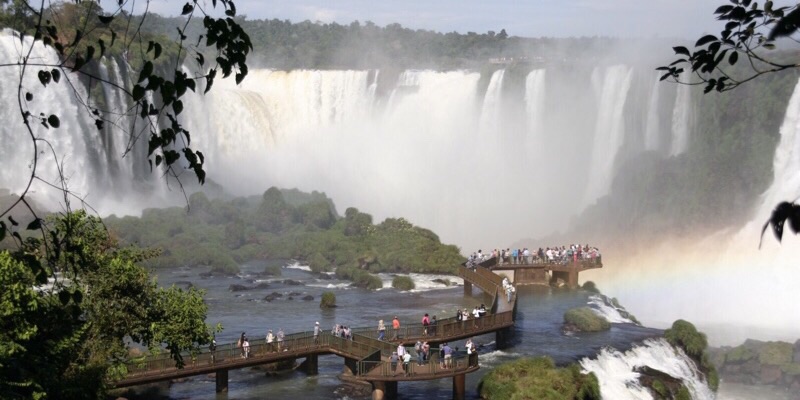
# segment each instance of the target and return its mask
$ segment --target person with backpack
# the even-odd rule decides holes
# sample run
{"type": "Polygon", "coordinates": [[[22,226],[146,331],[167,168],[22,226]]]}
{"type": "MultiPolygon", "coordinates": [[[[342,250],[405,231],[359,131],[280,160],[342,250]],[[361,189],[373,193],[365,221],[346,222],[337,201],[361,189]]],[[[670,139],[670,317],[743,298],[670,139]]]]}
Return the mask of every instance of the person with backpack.
{"type": "Polygon", "coordinates": [[[423,336],[427,336],[428,334],[428,328],[430,324],[429,314],[427,313],[425,313],[422,319],[423,331],[423,336]]]}
{"type": "Polygon", "coordinates": [[[405,376],[409,376],[410,374],[410,365],[411,355],[407,352],[406,352],[403,357],[403,367],[405,375],[405,376]]]}
{"type": "Polygon", "coordinates": [[[217,343],[215,337],[214,335],[210,344],[209,343],[209,348],[211,355],[211,363],[215,363],[215,353],[217,345],[217,343]]]}

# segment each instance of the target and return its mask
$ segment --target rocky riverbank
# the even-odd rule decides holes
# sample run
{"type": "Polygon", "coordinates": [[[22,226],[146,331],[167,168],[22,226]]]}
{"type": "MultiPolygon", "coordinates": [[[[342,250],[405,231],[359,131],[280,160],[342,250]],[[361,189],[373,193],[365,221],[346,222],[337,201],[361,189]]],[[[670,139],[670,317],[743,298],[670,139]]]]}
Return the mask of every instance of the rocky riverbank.
{"type": "Polygon", "coordinates": [[[800,392],[800,339],[793,344],[786,342],[766,342],[748,339],[741,345],[734,347],[713,348],[709,350],[709,356],[712,363],[716,366],[721,378],[727,382],[747,384],[773,385],[785,388],[795,393],[800,392]]]}

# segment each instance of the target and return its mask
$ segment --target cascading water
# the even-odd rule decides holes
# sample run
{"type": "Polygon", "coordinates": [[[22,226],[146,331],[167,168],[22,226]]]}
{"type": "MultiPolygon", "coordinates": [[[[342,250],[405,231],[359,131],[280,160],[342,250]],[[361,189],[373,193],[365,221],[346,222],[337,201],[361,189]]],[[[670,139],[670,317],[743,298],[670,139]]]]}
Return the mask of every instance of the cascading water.
{"type": "Polygon", "coordinates": [[[546,69],[537,69],[532,71],[527,75],[525,85],[525,107],[527,115],[528,129],[530,136],[529,142],[532,142],[541,145],[545,135],[544,128],[546,93],[546,69]]]}
{"type": "MultiPolygon", "coordinates": [[[[691,113],[691,92],[692,86],[686,85],[679,85],[672,117],[672,140],[669,155],[674,156],[679,155],[687,150],[689,142],[691,113]]],[[[685,73],[683,78],[688,77],[685,73]]]]}
{"type": "Polygon", "coordinates": [[[595,131],[591,154],[591,160],[584,199],[584,206],[591,205],[595,200],[607,194],[613,178],[614,164],[618,150],[622,145],[625,129],[623,121],[623,110],[631,82],[632,68],[622,65],[594,69],[592,80],[598,100],[599,110],[595,126],[595,131]]]}
{"type": "Polygon", "coordinates": [[[644,144],[645,150],[657,150],[659,147],[659,123],[660,125],[659,110],[660,88],[663,84],[658,74],[657,74],[650,97],[646,122],[645,131],[644,144]]]}
{"type": "Polygon", "coordinates": [[[480,126],[482,131],[488,134],[498,135],[498,127],[500,123],[500,118],[502,107],[502,92],[503,80],[506,70],[502,69],[493,72],[484,99],[480,119],[480,126]]]}
{"type": "Polygon", "coordinates": [[[611,348],[604,348],[595,359],[584,358],[579,362],[584,371],[594,373],[598,378],[602,397],[606,399],[625,400],[653,400],[653,395],[637,381],[640,375],[636,368],[647,367],[657,370],[681,381],[689,389],[692,399],[701,400],[715,400],[715,394],[708,386],[701,372],[699,372],[694,362],[680,349],[674,348],[664,339],[648,339],[641,345],[635,346],[630,350],[623,353],[611,348]]]}

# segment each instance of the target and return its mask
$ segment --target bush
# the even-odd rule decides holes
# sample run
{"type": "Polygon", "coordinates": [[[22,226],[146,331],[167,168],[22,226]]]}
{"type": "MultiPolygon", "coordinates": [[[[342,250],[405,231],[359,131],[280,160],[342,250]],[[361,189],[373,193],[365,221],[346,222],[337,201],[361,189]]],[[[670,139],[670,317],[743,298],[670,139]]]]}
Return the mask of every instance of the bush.
{"type": "Polygon", "coordinates": [[[668,342],[674,346],[683,348],[685,352],[696,360],[700,360],[704,351],[708,345],[706,337],[702,332],[697,331],[694,325],[687,321],[683,320],[678,320],[673,323],[672,327],[664,332],[664,336],[668,342]]]}
{"type": "Polygon", "coordinates": [[[600,292],[596,285],[593,281],[587,281],[582,285],[582,289],[592,293],[600,294],[600,292]]]}
{"type": "Polygon", "coordinates": [[[608,330],[610,329],[610,323],[604,318],[598,315],[588,307],[581,307],[568,310],[564,315],[564,322],[570,324],[575,325],[580,331],[589,332],[594,332],[608,330]]]}
{"type": "Polygon", "coordinates": [[[578,366],[573,364],[566,368],[556,368],[552,360],[546,356],[536,358],[524,358],[500,365],[494,369],[481,379],[478,390],[481,397],[488,400],[527,399],[573,400],[573,399],[590,400],[601,399],[598,381],[594,374],[582,374],[578,366]]]}
{"type": "Polygon", "coordinates": [[[407,291],[415,289],[415,284],[412,279],[408,276],[401,276],[399,275],[394,277],[392,283],[392,287],[403,291],[407,291]]]}
{"type": "Polygon", "coordinates": [[[312,271],[318,273],[325,272],[329,272],[331,269],[331,263],[323,256],[319,253],[314,253],[314,255],[310,257],[308,261],[310,267],[312,271]]]}
{"type": "Polygon", "coordinates": [[[282,270],[280,266],[276,265],[267,265],[269,266],[265,266],[263,273],[264,275],[277,276],[281,276],[282,274],[282,270]]]}
{"type": "Polygon", "coordinates": [[[380,278],[368,272],[357,267],[347,266],[337,267],[336,274],[337,277],[344,280],[351,280],[355,286],[373,290],[379,289],[383,287],[383,284],[380,278]]]}
{"type": "Polygon", "coordinates": [[[334,293],[332,292],[323,292],[320,303],[320,308],[332,308],[336,307],[336,297],[334,293]]]}

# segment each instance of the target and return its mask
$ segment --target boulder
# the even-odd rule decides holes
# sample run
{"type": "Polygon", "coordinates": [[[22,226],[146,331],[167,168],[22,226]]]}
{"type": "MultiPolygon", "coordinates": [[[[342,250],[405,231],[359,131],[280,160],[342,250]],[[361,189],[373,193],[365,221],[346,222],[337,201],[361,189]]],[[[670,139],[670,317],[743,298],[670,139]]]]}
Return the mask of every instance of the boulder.
{"type": "Polygon", "coordinates": [[[265,297],[264,300],[268,302],[270,302],[279,298],[283,296],[281,293],[273,292],[265,297]]]}
{"type": "Polygon", "coordinates": [[[313,301],[314,299],[315,298],[311,295],[307,295],[303,297],[302,300],[307,301],[313,301]]]}
{"type": "Polygon", "coordinates": [[[774,365],[762,365],[760,373],[760,384],[776,384],[780,383],[782,376],[782,372],[780,366],[774,365]]]}
{"type": "Polygon", "coordinates": [[[252,289],[253,288],[243,285],[237,284],[233,284],[229,286],[229,291],[233,292],[244,291],[252,289]]]}
{"type": "Polygon", "coordinates": [[[446,286],[450,286],[453,284],[450,280],[446,279],[438,278],[437,279],[433,279],[432,282],[441,284],[446,286]]]}
{"type": "Polygon", "coordinates": [[[266,282],[259,282],[258,284],[254,286],[254,289],[264,289],[269,288],[270,285],[266,282]]]}
{"type": "Polygon", "coordinates": [[[794,344],[793,358],[793,362],[796,363],[800,363],[800,340],[797,340],[794,344]]]}
{"type": "Polygon", "coordinates": [[[284,284],[294,286],[300,286],[304,285],[302,282],[290,279],[287,279],[283,281],[284,284]]]}

